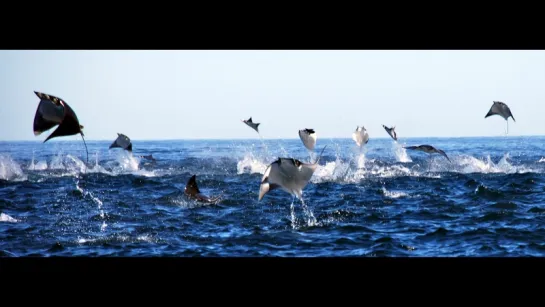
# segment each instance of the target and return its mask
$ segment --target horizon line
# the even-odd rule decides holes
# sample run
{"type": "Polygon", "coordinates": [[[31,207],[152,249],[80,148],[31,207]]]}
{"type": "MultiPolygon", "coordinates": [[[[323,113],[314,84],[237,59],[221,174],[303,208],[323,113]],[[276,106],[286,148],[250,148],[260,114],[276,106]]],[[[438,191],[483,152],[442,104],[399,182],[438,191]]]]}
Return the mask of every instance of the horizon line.
{"type": "MultiPolygon", "coordinates": [[[[262,138],[256,137],[252,138],[248,137],[246,138],[177,138],[155,139],[141,139],[131,138],[131,141],[229,141],[238,140],[242,141],[251,140],[259,140],[262,138]]],[[[487,135],[485,136],[417,136],[398,138],[398,141],[405,139],[409,139],[430,138],[434,139],[447,138],[492,138],[515,137],[545,137],[545,135],[497,135],[495,136],[487,135]]],[[[0,142],[39,142],[43,143],[43,140],[34,139],[14,139],[12,140],[0,140],[0,142]]],[[[271,137],[273,138],[262,139],[263,141],[272,140],[300,140],[296,137],[271,137]]],[[[101,141],[109,141],[113,142],[116,138],[108,139],[87,139],[86,137],[85,141],[90,141],[94,142],[101,141]]],[[[50,139],[49,142],[72,142],[77,140],[57,139],[50,139]]],[[[350,137],[323,137],[320,139],[331,139],[350,140],[350,137]]],[[[371,139],[383,140],[384,139],[393,139],[390,137],[375,137],[371,139]]]]}

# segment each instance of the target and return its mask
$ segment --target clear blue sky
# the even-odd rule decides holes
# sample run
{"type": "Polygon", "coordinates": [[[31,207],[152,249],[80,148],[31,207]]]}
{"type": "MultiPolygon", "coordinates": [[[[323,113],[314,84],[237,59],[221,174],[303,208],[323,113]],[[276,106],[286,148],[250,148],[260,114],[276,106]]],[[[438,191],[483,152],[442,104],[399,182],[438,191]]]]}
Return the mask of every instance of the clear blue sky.
{"type": "MultiPolygon", "coordinates": [[[[499,116],[483,119],[495,99],[509,104],[517,123],[509,122],[509,135],[545,135],[545,51],[402,51],[183,51],[100,51],[32,51],[2,50],[0,54],[0,95],[2,102],[0,140],[44,140],[51,130],[37,137],[33,136],[32,125],[38,101],[34,90],[58,96],[68,102],[76,112],[89,140],[114,140],[118,131],[134,139],[257,138],[257,134],[239,120],[251,117],[259,123],[263,138],[298,138],[297,129],[314,128],[320,137],[350,138],[357,125],[364,125],[372,138],[389,138],[381,125],[395,125],[399,137],[442,136],[500,136],[505,129],[505,121],[499,116]]],[[[69,136],[61,139],[78,140],[80,136],[69,136]]]]}

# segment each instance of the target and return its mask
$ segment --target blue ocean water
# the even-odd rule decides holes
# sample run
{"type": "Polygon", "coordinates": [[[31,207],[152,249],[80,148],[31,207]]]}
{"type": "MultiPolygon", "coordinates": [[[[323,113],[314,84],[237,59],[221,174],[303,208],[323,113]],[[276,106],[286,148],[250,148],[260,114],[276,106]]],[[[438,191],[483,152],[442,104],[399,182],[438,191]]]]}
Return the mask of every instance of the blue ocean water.
{"type": "Polygon", "coordinates": [[[304,190],[303,199],[310,212],[304,212],[301,202],[281,190],[272,191],[258,203],[259,184],[266,167],[278,157],[293,157],[308,163],[310,155],[299,139],[261,140],[133,141],[134,156],[119,149],[107,149],[112,141],[87,141],[90,162],[85,169],[85,148],[81,139],[74,137],[68,141],[0,142],[0,257],[37,256],[210,256],[249,257],[277,256],[286,257],[345,256],[441,257],[464,256],[545,256],[545,137],[435,138],[401,138],[398,144],[391,139],[371,139],[361,153],[351,139],[318,139],[314,157],[326,146],[320,165],[304,190]],[[183,190],[188,180],[195,173],[200,190],[207,195],[223,195],[223,200],[217,205],[201,205],[185,198],[183,190]],[[430,144],[445,151],[452,162],[439,155],[429,156],[423,152],[405,151],[401,145],[430,144]],[[157,159],[154,163],[138,157],[150,154],[157,159]]]}

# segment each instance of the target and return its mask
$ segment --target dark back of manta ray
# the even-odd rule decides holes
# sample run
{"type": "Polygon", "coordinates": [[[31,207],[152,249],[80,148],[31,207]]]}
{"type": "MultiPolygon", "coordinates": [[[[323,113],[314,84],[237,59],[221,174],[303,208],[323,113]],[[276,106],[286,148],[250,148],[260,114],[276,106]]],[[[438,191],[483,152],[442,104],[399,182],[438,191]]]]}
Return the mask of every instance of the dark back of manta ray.
{"type": "MultiPolygon", "coordinates": [[[[63,111],[63,117],[61,120],[60,124],[46,120],[40,112],[40,109],[38,108],[34,121],[34,131],[43,132],[50,129],[56,125],[59,125],[56,130],[45,139],[44,143],[53,138],[57,137],[73,135],[80,133],[82,134],[81,127],[77,116],[71,107],[63,100],[64,107],[60,106],[63,111]]],[[[53,102],[46,99],[41,99],[40,104],[44,103],[53,104],[53,102]]]]}
{"type": "Polygon", "coordinates": [[[200,191],[197,185],[196,180],[196,175],[193,175],[188,181],[187,185],[186,185],[184,193],[188,195],[195,195],[200,193],[200,191]]]}
{"type": "Polygon", "coordinates": [[[119,136],[109,147],[109,149],[116,148],[121,148],[128,151],[133,152],[132,143],[128,137],[123,136],[119,136]]]}

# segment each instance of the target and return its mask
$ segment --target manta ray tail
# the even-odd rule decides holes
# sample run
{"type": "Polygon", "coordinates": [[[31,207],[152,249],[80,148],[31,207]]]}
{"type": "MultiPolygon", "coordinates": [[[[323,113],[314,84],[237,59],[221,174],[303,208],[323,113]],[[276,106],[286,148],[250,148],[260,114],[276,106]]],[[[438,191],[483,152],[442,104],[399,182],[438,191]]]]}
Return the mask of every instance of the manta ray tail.
{"type": "Polygon", "coordinates": [[[437,151],[446,158],[447,158],[448,161],[452,163],[452,162],[443,150],[438,149],[437,151]]]}
{"type": "Polygon", "coordinates": [[[327,145],[325,145],[317,159],[314,163],[314,164],[318,164],[318,163],[320,160],[325,149],[326,149],[327,145]]]}
{"type": "Polygon", "coordinates": [[[88,165],[88,150],[84,137],[83,133],[81,133],[82,139],[84,143],[86,151],[86,165],[88,165]]]}

